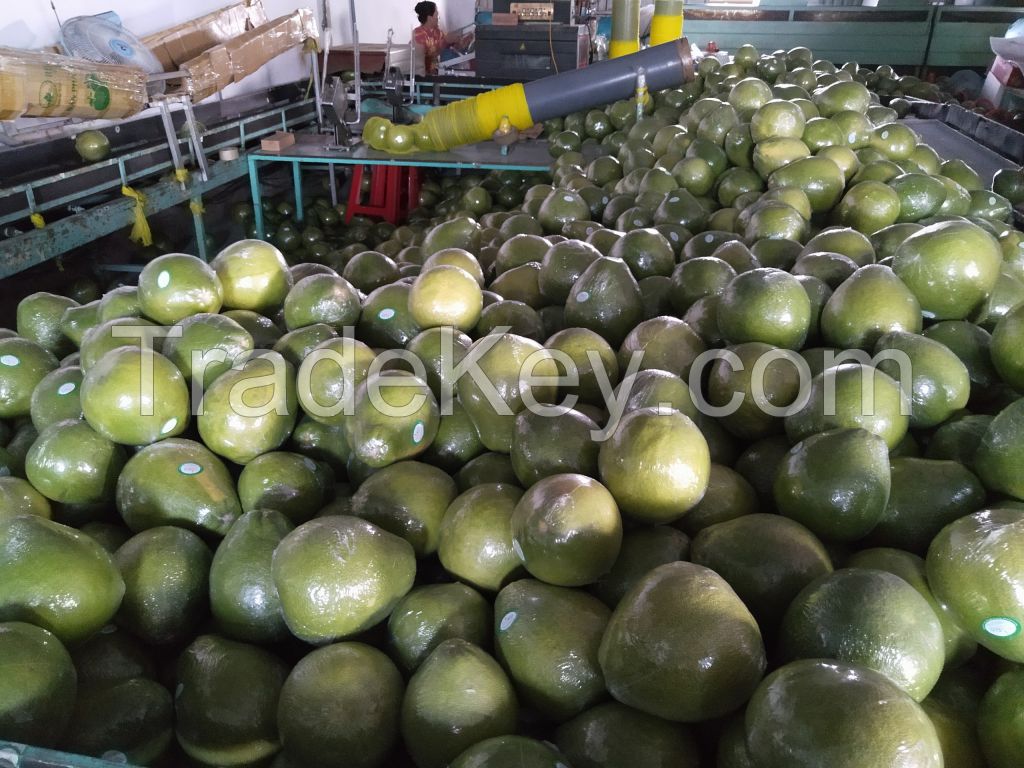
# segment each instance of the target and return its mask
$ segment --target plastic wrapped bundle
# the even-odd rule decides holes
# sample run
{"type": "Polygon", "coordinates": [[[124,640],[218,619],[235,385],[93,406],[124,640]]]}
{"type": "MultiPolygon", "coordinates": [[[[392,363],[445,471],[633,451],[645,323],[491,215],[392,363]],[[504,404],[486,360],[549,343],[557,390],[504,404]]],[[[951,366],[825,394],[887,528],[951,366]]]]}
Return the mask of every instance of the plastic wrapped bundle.
{"type": "Polygon", "coordinates": [[[0,120],[28,117],[122,118],[136,114],[144,108],[147,99],[146,74],[143,70],[125,66],[94,63],[55,54],[0,48],[0,120]]]}

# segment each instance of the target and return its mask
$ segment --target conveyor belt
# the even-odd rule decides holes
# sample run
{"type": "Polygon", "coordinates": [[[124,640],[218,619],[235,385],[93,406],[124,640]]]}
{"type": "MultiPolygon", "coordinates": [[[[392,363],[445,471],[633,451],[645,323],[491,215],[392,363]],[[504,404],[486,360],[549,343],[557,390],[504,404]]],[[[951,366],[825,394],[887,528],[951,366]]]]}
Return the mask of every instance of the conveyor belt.
{"type": "Polygon", "coordinates": [[[984,146],[955,128],[937,119],[906,118],[904,122],[920,136],[923,141],[937,151],[944,160],[960,159],[977,172],[987,187],[995,172],[1004,168],[1016,167],[1017,163],[984,146]]]}

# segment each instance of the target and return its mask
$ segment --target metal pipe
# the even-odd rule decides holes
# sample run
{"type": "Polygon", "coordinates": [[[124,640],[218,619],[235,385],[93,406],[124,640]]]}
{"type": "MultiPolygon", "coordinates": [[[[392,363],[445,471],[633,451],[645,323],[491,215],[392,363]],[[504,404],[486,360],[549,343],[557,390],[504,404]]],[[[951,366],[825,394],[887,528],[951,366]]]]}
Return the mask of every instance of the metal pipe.
{"type": "Polygon", "coordinates": [[[690,46],[685,37],[674,41],[645,49],[629,56],[601,61],[584,68],[565,72],[527,83],[523,86],[530,116],[536,122],[599,106],[615,100],[628,98],[634,95],[639,71],[643,70],[647,89],[652,90],[671,88],[694,79],[695,67],[690,55],[690,46]]]}
{"type": "Polygon", "coordinates": [[[640,0],[612,0],[611,33],[609,52],[609,57],[613,59],[634,53],[639,50],[639,34],[640,0]]]}

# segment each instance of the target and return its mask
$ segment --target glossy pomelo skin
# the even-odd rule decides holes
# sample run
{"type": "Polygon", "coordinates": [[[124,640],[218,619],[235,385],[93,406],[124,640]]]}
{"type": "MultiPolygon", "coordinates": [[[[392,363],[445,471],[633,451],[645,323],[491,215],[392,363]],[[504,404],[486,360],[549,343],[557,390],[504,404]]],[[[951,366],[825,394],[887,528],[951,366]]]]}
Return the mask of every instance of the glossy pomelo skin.
{"type": "Polygon", "coordinates": [[[411,545],[403,539],[355,517],[342,515],[315,519],[300,526],[286,536],[273,554],[273,580],[279,594],[285,620],[292,634],[308,642],[321,643],[352,636],[375,625],[388,616],[396,603],[411,589],[416,571],[415,556],[411,545]]]}
{"type": "Polygon", "coordinates": [[[825,660],[802,660],[785,665],[766,677],[753,695],[745,715],[747,744],[758,765],[767,768],[810,768],[824,764],[838,768],[940,768],[943,764],[941,747],[935,730],[926,714],[912,698],[880,674],[855,665],[825,660]]]}
{"type": "Polygon", "coordinates": [[[928,581],[937,599],[949,607],[966,631],[981,645],[1003,658],[1019,663],[1024,660],[1024,610],[1020,598],[1020,584],[1024,574],[1018,554],[1021,538],[1024,534],[1024,512],[1018,509],[994,508],[974,513],[947,525],[931,543],[926,560],[928,581]]]}
{"type": "Polygon", "coordinates": [[[382,764],[398,740],[399,716],[404,689],[401,673],[387,656],[371,646],[356,642],[341,642],[314,650],[300,660],[288,675],[281,692],[277,721],[281,742],[289,758],[317,768],[337,765],[338,755],[346,755],[346,762],[354,768],[371,768],[382,764]]]}
{"type": "Polygon", "coordinates": [[[230,245],[219,253],[210,264],[222,284],[223,290],[223,306],[228,309],[237,309],[261,312],[278,308],[284,301],[293,284],[293,279],[283,256],[273,245],[259,240],[243,240],[230,245]]]}
{"type": "Polygon", "coordinates": [[[81,398],[85,418],[96,431],[113,441],[125,445],[147,445],[161,439],[178,436],[187,428],[190,416],[189,393],[183,376],[167,358],[155,352],[134,347],[122,347],[107,353],[87,371],[82,384],[81,398]]]}
{"type": "Polygon", "coordinates": [[[25,465],[27,479],[42,493],[54,501],[71,504],[108,503],[112,498],[117,479],[124,466],[126,458],[124,449],[93,430],[86,422],[72,419],[55,423],[42,431],[28,452],[25,465]]]}
{"type": "Polygon", "coordinates": [[[492,633],[492,606],[479,592],[462,583],[428,584],[413,589],[396,605],[388,620],[388,644],[400,666],[409,673],[414,672],[437,646],[448,639],[460,638],[481,647],[488,647],[492,633]]]}
{"type": "Polygon", "coordinates": [[[623,597],[613,614],[600,645],[599,660],[609,692],[619,701],[653,715],[677,722],[699,722],[724,715],[742,706],[762,678],[766,667],[764,645],[756,621],[728,584],[712,570],[691,563],[679,562],[658,566],[623,597]]]}
{"type": "Polygon", "coordinates": [[[497,661],[483,650],[463,640],[451,639],[442,643],[434,650],[409,681],[401,711],[401,733],[406,747],[416,764],[422,768],[443,768],[469,747],[487,738],[515,733],[517,698],[511,683],[497,661]]]}
{"type": "Polygon", "coordinates": [[[15,336],[0,339],[0,418],[10,418],[28,415],[30,411],[32,394],[39,382],[49,373],[58,367],[57,357],[34,342],[15,336]]]}
{"type": "Polygon", "coordinates": [[[50,631],[65,643],[81,642],[92,636],[112,619],[125,593],[125,585],[109,553],[90,537],[74,529],[35,515],[27,515],[0,521],[0,554],[0,580],[5,586],[0,599],[0,621],[29,621],[50,631]]]}
{"type": "Polygon", "coordinates": [[[146,316],[164,325],[172,325],[190,315],[203,312],[216,313],[221,308],[224,292],[219,278],[212,267],[196,257],[182,253],[173,253],[160,256],[146,264],[139,276],[138,286],[140,307],[146,316]]]}
{"type": "Polygon", "coordinates": [[[73,711],[77,685],[76,670],[66,649],[52,633],[36,626],[18,621],[2,621],[0,625],[0,730],[6,739],[52,747],[57,745],[64,733],[73,711]]]}

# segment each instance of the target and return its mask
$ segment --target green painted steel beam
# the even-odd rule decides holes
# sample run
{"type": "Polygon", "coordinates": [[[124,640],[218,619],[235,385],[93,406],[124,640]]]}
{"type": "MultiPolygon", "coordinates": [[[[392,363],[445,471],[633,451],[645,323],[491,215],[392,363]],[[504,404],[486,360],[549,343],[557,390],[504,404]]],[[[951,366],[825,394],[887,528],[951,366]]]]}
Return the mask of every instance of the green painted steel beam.
{"type": "MultiPolygon", "coordinates": [[[[135,202],[127,198],[122,198],[48,224],[44,227],[0,242],[0,278],[9,276],[44,262],[70,250],[129,226],[134,222],[135,202]]],[[[211,163],[209,177],[205,182],[196,174],[192,174],[185,188],[175,181],[161,181],[140,190],[146,197],[145,214],[150,215],[198,197],[213,189],[247,174],[247,164],[244,156],[236,160],[211,163]]]]}

